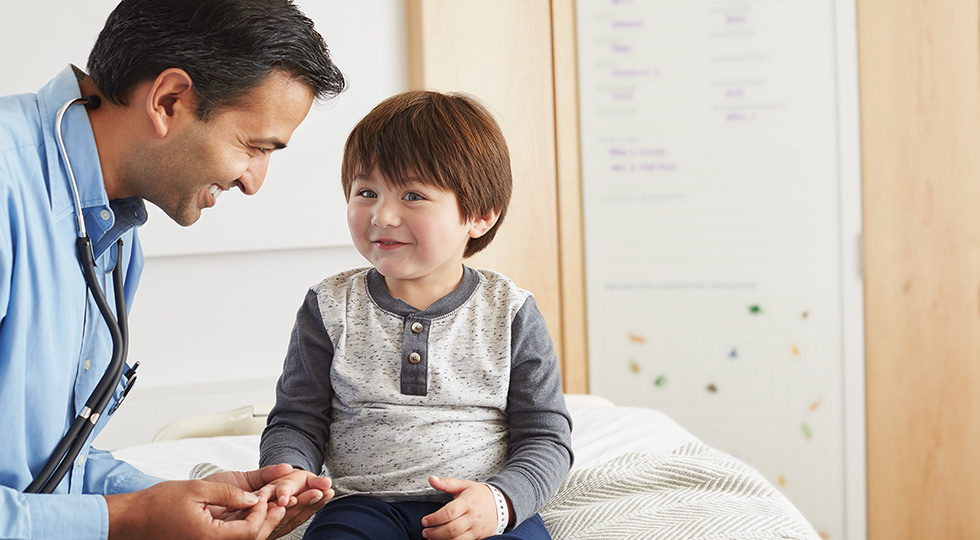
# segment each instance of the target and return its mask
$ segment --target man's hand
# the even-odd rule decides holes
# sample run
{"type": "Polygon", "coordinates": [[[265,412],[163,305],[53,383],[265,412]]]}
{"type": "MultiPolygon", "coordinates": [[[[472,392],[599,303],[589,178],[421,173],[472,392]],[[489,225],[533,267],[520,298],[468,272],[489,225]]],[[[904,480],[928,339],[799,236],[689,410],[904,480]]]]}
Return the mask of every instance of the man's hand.
{"type": "Polygon", "coordinates": [[[105,496],[109,515],[109,540],[124,540],[135,538],[150,540],[179,538],[191,540],[202,539],[257,540],[266,538],[285,516],[285,509],[269,503],[258,496],[228,484],[191,480],[164,482],[143,490],[131,493],[105,496]]]}
{"type": "Polygon", "coordinates": [[[497,527],[496,506],[493,495],[488,486],[480,483],[458,479],[429,476],[429,483],[436,489],[452,495],[454,499],[435,512],[424,517],[422,521],[424,537],[431,540],[478,540],[494,535],[497,527]]]}
{"type": "Polygon", "coordinates": [[[328,502],[334,495],[329,478],[321,477],[305,471],[294,468],[286,463],[246,472],[228,471],[217,473],[204,478],[205,481],[226,483],[248,491],[254,491],[259,498],[286,509],[285,515],[271,533],[269,538],[278,538],[286,534],[307,520],[328,502]]]}

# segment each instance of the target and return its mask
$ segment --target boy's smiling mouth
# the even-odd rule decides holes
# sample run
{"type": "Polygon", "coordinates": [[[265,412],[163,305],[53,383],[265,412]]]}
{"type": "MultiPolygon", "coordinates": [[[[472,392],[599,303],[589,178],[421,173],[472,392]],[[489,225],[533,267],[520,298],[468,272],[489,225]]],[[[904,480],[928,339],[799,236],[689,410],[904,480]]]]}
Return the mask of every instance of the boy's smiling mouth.
{"type": "Polygon", "coordinates": [[[394,249],[401,246],[407,245],[406,243],[394,240],[388,239],[378,239],[371,242],[376,246],[381,249],[394,249]]]}

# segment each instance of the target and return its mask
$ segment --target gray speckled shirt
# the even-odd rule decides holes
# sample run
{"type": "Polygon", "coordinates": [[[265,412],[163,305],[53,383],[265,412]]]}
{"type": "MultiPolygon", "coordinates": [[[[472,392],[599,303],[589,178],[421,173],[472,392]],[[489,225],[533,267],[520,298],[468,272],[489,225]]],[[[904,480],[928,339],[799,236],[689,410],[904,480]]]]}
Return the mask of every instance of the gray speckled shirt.
{"type": "Polygon", "coordinates": [[[565,407],[556,356],[546,325],[531,295],[500,274],[464,267],[463,279],[454,291],[421,311],[391,296],[376,269],[351,270],[326,279],[310,290],[296,320],[277,391],[277,400],[261,439],[260,465],[286,462],[310,471],[328,470],[338,496],[360,494],[387,500],[448,500],[452,497],[429,487],[428,474],[492,483],[508,496],[515,510],[515,525],[535,514],[557,489],[572,464],[570,416],[565,407]]]}

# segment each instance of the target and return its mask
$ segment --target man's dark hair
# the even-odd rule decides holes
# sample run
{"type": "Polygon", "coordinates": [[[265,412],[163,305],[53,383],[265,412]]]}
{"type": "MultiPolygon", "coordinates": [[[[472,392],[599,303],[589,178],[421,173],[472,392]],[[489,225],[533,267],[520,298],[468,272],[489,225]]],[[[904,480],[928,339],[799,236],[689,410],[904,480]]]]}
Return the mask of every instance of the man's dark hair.
{"type": "Polygon", "coordinates": [[[93,48],[88,61],[88,71],[95,84],[109,101],[123,105],[137,85],[154,79],[163,71],[170,68],[181,68],[191,77],[198,101],[196,112],[199,118],[206,120],[217,110],[234,104],[276,69],[282,70],[307,85],[318,99],[335,96],[345,88],[344,76],[330,59],[328,48],[310,20],[289,0],[123,0],[111,13],[93,48]]]}

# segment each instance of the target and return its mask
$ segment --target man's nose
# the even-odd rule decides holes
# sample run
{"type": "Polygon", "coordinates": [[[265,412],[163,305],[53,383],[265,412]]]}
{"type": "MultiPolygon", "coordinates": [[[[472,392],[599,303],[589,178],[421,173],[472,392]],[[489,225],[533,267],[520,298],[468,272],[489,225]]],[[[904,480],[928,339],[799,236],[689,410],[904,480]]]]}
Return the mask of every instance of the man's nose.
{"type": "Polygon", "coordinates": [[[237,182],[239,188],[245,195],[252,195],[256,194],[263,184],[265,179],[268,167],[268,163],[267,158],[263,160],[251,163],[244,173],[240,176],[237,182]]]}

